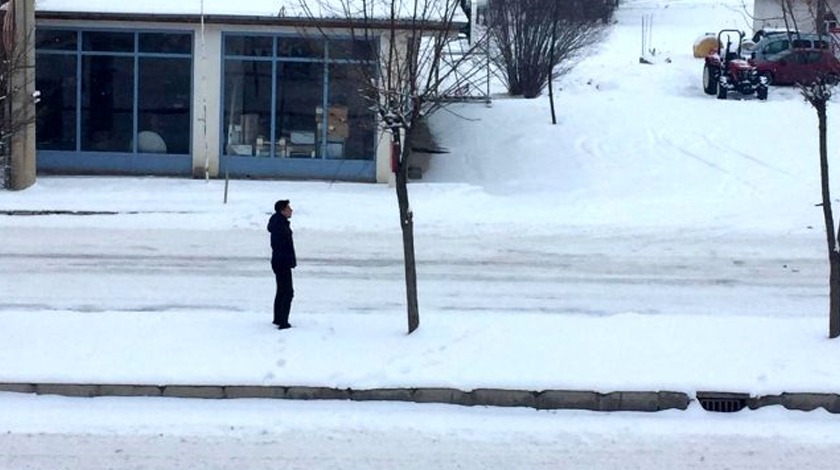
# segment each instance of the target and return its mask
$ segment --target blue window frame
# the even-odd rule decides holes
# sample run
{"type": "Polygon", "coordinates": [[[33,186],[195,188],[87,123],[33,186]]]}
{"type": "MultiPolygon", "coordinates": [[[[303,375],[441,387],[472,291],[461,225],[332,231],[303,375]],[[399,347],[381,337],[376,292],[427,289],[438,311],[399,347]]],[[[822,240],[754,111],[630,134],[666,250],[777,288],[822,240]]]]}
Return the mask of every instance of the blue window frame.
{"type": "Polygon", "coordinates": [[[375,154],[376,118],[357,86],[363,71],[374,76],[378,44],[374,41],[361,41],[344,38],[334,38],[228,33],[223,36],[223,63],[222,150],[226,167],[240,173],[257,176],[280,173],[292,177],[330,176],[343,179],[372,180],[375,170],[375,154]]]}
{"type": "Polygon", "coordinates": [[[192,32],[162,31],[90,30],[55,28],[37,28],[36,33],[36,86],[41,92],[37,121],[37,148],[39,152],[39,170],[55,170],[73,172],[108,172],[182,174],[191,172],[191,123],[193,60],[192,32]]]}

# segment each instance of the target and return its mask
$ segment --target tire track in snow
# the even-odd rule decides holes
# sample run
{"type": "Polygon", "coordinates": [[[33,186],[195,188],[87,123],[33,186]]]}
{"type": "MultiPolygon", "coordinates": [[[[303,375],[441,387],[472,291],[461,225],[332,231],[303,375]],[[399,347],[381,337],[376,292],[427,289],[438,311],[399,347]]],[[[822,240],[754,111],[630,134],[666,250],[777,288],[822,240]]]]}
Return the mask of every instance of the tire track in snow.
{"type": "Polygon", "coordinates": [[[664,131],[660,131],[656,135],[657,140],[661,143],[675,150],[681,154],[697,161],[712,169],[718,171],[752,189],[757,191],[758,188],[746,180],[737,176],[725,168],[708,159],[701,156],[694,152],[692,152],[683,147],[676,144],[670,139],[664,135],[664,131]]]}
{"type": "Polygon", "coordinates": [[[597,141],[593,141],[589,136],[583,135],[585,136],[578,137],[575,142],[575,147],[580,153],[596,158],[601,159],[603,156],[603,150],[602,146],[597,141]]]}
{"type": "Polygon", "coordinates": [[[742,151],[729,147],[722,146],[709,137],[704,135],[700,135],[701,139],[711,146],[728,152],[741,157],[747,160],[755,163],[763,167],[788,176],[793,176],[791,173],[773,165],[767,163],[742,151]]]}

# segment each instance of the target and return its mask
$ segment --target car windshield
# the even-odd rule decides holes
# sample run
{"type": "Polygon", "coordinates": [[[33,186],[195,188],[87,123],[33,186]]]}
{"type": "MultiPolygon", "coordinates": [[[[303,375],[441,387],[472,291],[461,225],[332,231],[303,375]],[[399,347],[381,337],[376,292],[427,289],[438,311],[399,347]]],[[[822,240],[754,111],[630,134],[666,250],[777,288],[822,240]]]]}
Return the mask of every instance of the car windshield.
{"type": "Polygon", "coordinates": [[[764,47],[763,50],[766,54],[774,54],[790,49],[790,42],[786,38],[781,40],[771,42],[764,47]]]}

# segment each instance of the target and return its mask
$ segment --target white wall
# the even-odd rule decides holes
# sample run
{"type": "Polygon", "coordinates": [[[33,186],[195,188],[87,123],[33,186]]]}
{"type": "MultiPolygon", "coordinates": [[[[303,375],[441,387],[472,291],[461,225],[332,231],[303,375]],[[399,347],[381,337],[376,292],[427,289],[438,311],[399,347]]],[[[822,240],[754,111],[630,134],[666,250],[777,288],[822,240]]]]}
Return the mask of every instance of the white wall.
{"type": "Polygon", "coordinates": [[[193,90],[193,141],[192,145],[193,169],[193,177],[217,176],[220,170],[219,165],[221,126],[220,118],[221,114],[220,99],[222,87],[221,80],[221,30],[217,27],[204,26],[204,28],[198,27],[195,34],[193,90]]]}
{"type": "MultiPolygon", "coordinates": [[[[784,29],[788,27],[792,30],[796,29],[803,33],[816,33],[814,5],[816,5],[816,0],[755,0],[753,24],[754,31],[766,28],[784,29]],[[783,12],[783,3],[793,6],[793,14],[786,24],[783,12]]],[[[840,17],[840,0],[827,0],[827,7],[840,17]]]]}

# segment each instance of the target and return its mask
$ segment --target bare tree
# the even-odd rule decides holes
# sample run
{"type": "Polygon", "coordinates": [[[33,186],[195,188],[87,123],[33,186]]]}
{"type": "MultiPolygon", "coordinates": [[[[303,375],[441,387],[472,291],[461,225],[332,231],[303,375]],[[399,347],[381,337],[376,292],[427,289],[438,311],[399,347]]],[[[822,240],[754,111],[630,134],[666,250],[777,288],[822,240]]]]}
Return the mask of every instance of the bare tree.
{"type": "Polygon", "coordinates": [[[488,26],[493,50],[492,59],[510,95],[534,98],[540,95],[550,81],[559,77],[571,70],[575,62],[585,50],[601,40],[616,7],[614,0],[488,0],[488,26]]]}
{"type": "Polygon", "coordinates": [[[338,24],[363,44],[380,44],[375,66],[361,65],[357,68],[359,94],[378,118],[378,125],[390,138],[392,170],[394,174],[403,244],[409,334],[419,327],[419,312],[412,209],[409,202],[408,183],[409,156],[416,142],[419,122],[451,103],[451,97],[462,94],[471,77],[479,73],[473,54],[481,41],[473,41],[454,58],[446,53],[452,41],[466,41],[457,34],[464,26],[462,0],[330,0],[302,1],[298,5],[303,14],[317,24],[321,34],[330,37],[329,26],[338,24]]]}
{"type": "MultiPolygon", "coordinates": [[[[835,338],[840,336],[840,249],[838,235],[838,229],[835,224],[831,200],[827,137],[827,108],[836,84],[834,77],[826,76],[818,76],[814,82],[798,84],[800,90],[805,99],[816,111],[818,123],[819,155],[821,184],[821,204],[825,227],[829,267],[829,338],[835,338]]],[[[825,21],[828,11],[824,0],[817,0],[812,15],[818,34],[829,39],[825,25],[825,21]]],[[[797,20],[793,14],[793,8],[789,1],[785,0],[782,5],[785,18],[785,24],[796,24],[797,20]]]]}
{"type": "Polygon", "coordinates": [[[827,139],[827,105],[833,93],[833,86],[822,80],[813,83],[799,86],[803,95],[816,111],[818,120],[819,144],[819,155],[821,182],[822,207],[825,226],[829,266],[829,338],[835,338],[840,336],[840,253],[838,249],[838,242],[831,202],[827,139]]]}

